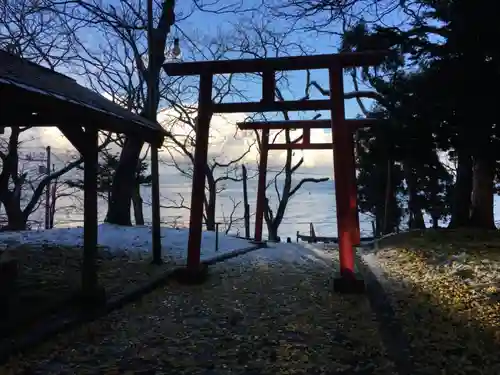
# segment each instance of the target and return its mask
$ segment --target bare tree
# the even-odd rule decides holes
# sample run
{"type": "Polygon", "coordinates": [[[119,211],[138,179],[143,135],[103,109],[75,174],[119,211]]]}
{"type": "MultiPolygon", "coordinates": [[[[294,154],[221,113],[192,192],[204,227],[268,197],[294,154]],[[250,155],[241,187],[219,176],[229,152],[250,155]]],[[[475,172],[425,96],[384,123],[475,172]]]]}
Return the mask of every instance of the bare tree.
{"type": "Polygon", "coordinates": [[[53,228],[56,222],[55,219],[57,214],[64,214],[69,215],[83,207],[83,201],[76,188],[69,186],[63,181],[58,177],[53,180],[51,185],[50,194],[50,214],[49,227],[53,228]],[[63,200],[68,200],[72,203],[61,206],[57,203],[63,200]]]}
{"type": "MultiPolygon", "coordinates": [[[[280,172],[279,171],[267,186],[274,185],[277,198],[276,207],[275,211],[272,210],[272,205],[266,194],[264,217],[268,231],[269,240],[274,241],[279,240],[278,231],[279,227],[282,222],[285,215],[286,209],[290,201],[297,192],[307,183],[317,183],[329,181],[329,177],[319,178],[313,178],[311,177],[303,178],[293,187],[293,177],[296,171],[301,167],[304,162],[303,155],[295,164],[293,161],[294,152],[289,148],[286,153],[285,163],[280,172]],[[283,181],[280,180],[283,175],[283,181]]],[[[285,144],[293,144],[298,142],[302,139],[302,135],[294,139],[291,138],[290,129],[284,129],[285,144]]],[[[275,89],[278,100],[285,100],[281,91],[278,87],[275,89]]],[[[283,116],[286,121],[290,120],[289,112],[283,111],[283,116]]],[[[274,140],[276,140],[278,133],[274,140]]]]}
{"type": "MultiPolygon", "coordinates": [[[[235,37],[231,49],[239,52],[242,57],[262,58],[305,54],[309,52],[306,45],[296,38],[292,29],[278,30],[270,20],[254,18],[235,25],[235,37]]],[[[294,187],[293,182],[293,176],[304,163],[303,156],[297,162],[293,161],[294,152],[286,149],[285,162],[280,172],[276,174],[268,186],[274,185],[276,196],[276,202],[267,199],[264,214],[270,240],[278,240],[278,229],[284,218],[287,206],[295,194],[307,183],[327,182],[328,178],[302,178],[294,187]]],[[[289,77],[286,73],[281,73],[276,77],[277,83],[275,93],[278,100],[285,100],[284,90],[291,91],[289,77]]],[[[293,140],[289,129],[276,133],[273,143],[279,135],[284,134],[285,142],[291,144],[300,142],[302,135],[293,140]]],[[[308,98],[310,74],[307,73],[306,96],[304,100],[308,98]]],[[[290,120],[290,115],[287,111],[280,113],[285,120],[290,120]]],[[[260,145],[260,135],[255,131],[255,135],[259,140],[258,144],[260,145]]]]}
{"type": "MultiPolygon", "coordinates": [[[[4,3],[0,8],[0,14],[2,21],[0,28],[0,48],[6,49],[11,53],[43,65],[51,69],[62,67],[68,68],[68,64],[75,56],[75,35],[86,23],[82,20],[68,20],[54,2],[39,0],[13,0],[4,3]]],[[[3,228],[16,230],[25,229],[30,215],[39,207],[41,195],[52,180],[56,179],[84,162],[82,157],[68,163],[63,167],[43,177],[32,179],[29,172],[20,168],[19,152],[20,136],[29,133],[31,126],[25,127],[11,127],[10,134],[3,136],[2,146],[0,150],[0,156],[2,168],[0,175],[0,200],[4,207],[8,222],[3,228]]]]}
{"type": "MultiPolygon", "coordinates": [[[[20,143],[20,135],[24,132],[28,131],[31,127],[11,127],[10,134],[5,136],[0,144],[0,156],[2,167],[0,174],[0,201],[3,205],[8,219],[8,224],[2,230],[21,230],[25,229],[30,215],[35,212],[40,204],[40,199],[44,191],[50,183],[52,181],[72,170],[83,163],[83,157],[81,156],[69,162],[62,167],[45,175],[31,179],[28,171],[20,169],[20,160],[19,155],[20,143]]],[[[107,144],[108,140],[105,138],[102,143],[101,148],[107,144]]]]}
{"type": "MultiPolygon", "coordinates": [[[[180,99],[176,101],[169,99],[171,107],[166,113],[164,126],[170,134],[167,141],[167,150],[169,157],[164,163],[175,168],[184,178],[192,179],[194,155],[197,107],[181,103],[180,99]]],[[[225,190],[227,181],[238,182],[242,181],[242,177],[239,172],[240,164],[250,152],[256,141],[250,139],[238,155],[229,157],[225,155],[212,155],[206,167],[206,188],[204,210],[204,218],[207,230],[215,231],[217,196],[225,190]]],[[[174,208],[191,209],[185,202],[185,198],[181,194],[180,201],[171,200],[171,204],[163,207],[168,208],[174,208]]],[[[219,89],[215,100],[221,100],[225,96],[219,89]]],[[[242,137],[235,126],[233,138],[242,137]]],[[[211,138],[215,137],[212,131],[211,138]]]]}
{"type": "MultiPolygon", "coordinates": [[[[231,210],[228,216],[225,214],[225,210],[223,205],[221,205],[221,209],[224,228],[223,229],[225,234],[228,235],[233,228],[234,224],[235,225],[242,221],[242,217],[235,217],[236,212],[241,203],[241,201],[236,201],[233,197],[229,197],[230,202],[231,200],[232,206],[231,210]]],[[[239,228],[237,228],[236,231],[236,235],[239,235],[239,228]]]]}
{"type": "MultiPolygon", "coordinates": [[[[145,41],[148,20],[155,15],[145,14],[139,5],[128,1],[121,1],[119,10],[110,4],[107,10],[97,6],[89,7],[89,11],[94,15],[102,17],[102,21],[109,29],[127,43],[128,47],[133,53],[139,80],[147,90],[142,92],[143,98],[143,106],[140,111],[141,115],[156,122],[156,115],[160,98],[159,91],[160,75],[165,57],[165,50],[169,33],[175,21],[174,9],[175,5],[175,0],[167,0],[162,2],[155,28],[145,44],[149,56],[146,64],[143,58],[144,49],[142,53],[139,49],[139,41],[145,41]]],[[[119,164],[117,168],[111,192],[111,203],[105,220],[115,224],[131,225],[130,214],[130,207],[135,185],[135,174],[144,142],[141,138],[134,137],[127,137],[121,152],[119,164]]]]}
{"type": "Polygon", "coordinates": [[[47,0],[11,0],[2,2],[0,9],[0,18],[2,22],[0,26],[0,48],[45,66],[53,70],[57,67],[67,65],[75,58],[75,35],[86,23],[82,20],[69,20],[60,12],[54,2],[47,0]]]}

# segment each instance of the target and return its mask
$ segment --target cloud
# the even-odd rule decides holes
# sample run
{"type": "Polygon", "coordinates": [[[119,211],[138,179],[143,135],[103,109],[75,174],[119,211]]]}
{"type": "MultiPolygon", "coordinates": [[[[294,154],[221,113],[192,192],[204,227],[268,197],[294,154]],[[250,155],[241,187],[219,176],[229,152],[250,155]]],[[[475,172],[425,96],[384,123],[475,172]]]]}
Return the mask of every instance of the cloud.
{"type": "MultiPolygon", "coordinates": [[[[209,158],[214,158],[221,163],[240,158],[244,153],[248,152],[241,162],[250,163],[256,163],[259,159],[259,150],[256,144],[256,137],[254,132],[250,130],[244,131],[237,129],[236,123],[243,121],[247,118],[247,114],[228,114],[220,115],[216,114],[212,118],[210,126],[209,158]]],[[[160,112],[158,119],[163,126],[174,134],[176,138],[185,144],[188,137],[194,138],[194,132],[191,125],[186,124],[178,119],[178,114],[172,109],[167,109],[160,112]]],[[[302,156],[304,160],[303,167],[310,168],[333,167],[332,150],[295,150],[292,157],[294,162],[298,162],[302,156]]],[[[286,150],[274,150],[269,152],[269,159],[268,163],[270,167],[282,167],[286,159],[286,150]]],[[[311,134],[311,143],[328,143],[332,141],[331,134],[319,129],[312,129],[311,134]]],[[[273,129],[270,133],[270,139],[275,143],[285,143],[285,133],[273,129]]],[[[168,141],[165,147],[176,149],[175,157],[186,159],[180,150],[172,141],[168,141]]],[[[302,134],[302,130],[293,130],[290,138],[295,139],[302,134]]],[[[187,145],[188,151],[193,152],[194,148],[192,145],[187,145]]],[[[196,114],[191,114],[193,119],[196,114]]]]}
{"type": "MultiPolygon", "coordinates": [[[[242,162],[255,166],[259,159],[259,152],[256,142],[256,137],[254,131],[242,131],[237,129],[236,123],[246,120],[247,114],[235,114],[213,115],[211,122],[210,129],[209,158],[215,159],[222,164],[240,158],[246,151],[247,153],[242,162]]],[[[43,151],[46,146],[51,146],[54,152],[65,152],[76,153],[76,150],[71,143],[60,131],[57,127],[39,127],[23,132],[20,137],[26,152],[37,151],[43,151]]],[[[303,168],[333,168],[332,150],[295,150],[292,157],[294,162],[304,158],[303,168]]],[[[158,119],[161,124],[175,135],[183,144],[187,136],[194,138],[193,128],[177,120],[177,115],[171,108],[159,112],[158,119]]],[[[274,150],[269,153],[269,168],[278,168],[283,166],[286,158],[286,151],[280,150],[274,150]]],[[[318,129],[312,129],[311,134],[311,142],[316,143],[324,143],[331,142],[331,133],[318,129]]],[[[280,131],[272,130],[269,137],[276,143],[285,143],[285,138],[284,132],[276,136],[280,131]]],[[[290,131],[292,139],[301,135],[301,130],[290,131]]],[[[187,160],[182,153],[175,153],[176,158],[187,160]]],[[[164,147],[175,147],[171,141],[167,141],[164,147]]],[[[8,129],[2,138],[6,139],[10,133],[8,129]]],[[[166,158],[168,153],[162,153],[159,157],[166,158]]],[[[188,144],[188,148],[191,152],[195,149],[188,144]]],[[[116,152],[120,152],[117,145],[116,152]]]]}

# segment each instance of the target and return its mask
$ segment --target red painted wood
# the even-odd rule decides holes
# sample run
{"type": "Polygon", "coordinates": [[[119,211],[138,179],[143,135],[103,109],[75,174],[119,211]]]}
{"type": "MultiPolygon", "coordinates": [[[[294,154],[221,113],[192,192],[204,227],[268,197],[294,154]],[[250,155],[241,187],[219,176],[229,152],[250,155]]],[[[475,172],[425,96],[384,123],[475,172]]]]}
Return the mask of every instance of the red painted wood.
{"type": "Polygon", "coordinates": [[[354,278],[353,230],[356,224],[353,207],[356,203],[355,197],[352,196],[352,173],[353,165],[350,160],[353,154],[350,148],[352,144],[352,135],[345,123],[345,112],[343,96],[343,72],[341,64],[337,64],[329,69],[329,73],[331,100],[331,113],[333,142],[335,146],[333,150],[334,162],[334,173],[336,204],[338,236],[339,240],[339,252],[341,276],[348,278],[354,278]]]}

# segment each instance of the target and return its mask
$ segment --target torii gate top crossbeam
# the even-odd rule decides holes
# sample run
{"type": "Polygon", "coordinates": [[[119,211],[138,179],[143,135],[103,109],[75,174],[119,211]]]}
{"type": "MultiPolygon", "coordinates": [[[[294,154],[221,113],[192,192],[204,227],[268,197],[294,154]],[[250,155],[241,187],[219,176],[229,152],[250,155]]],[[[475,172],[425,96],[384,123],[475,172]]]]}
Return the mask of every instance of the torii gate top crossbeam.
{"type": "Polygon", "coordinates": [[[204,61],[177,63],[167,63],[163,65],[164,69],[169,76],[177,76],[200,75],[203,73],[220,74],[262,72],[267,70],[280,71],[295,70],[318,69],[327,69],[332,67],[332,65],[338,63],[343,68],[380,65],[388,55],[388,51],[365,51],[363,52],[344,52],[336,54],[326,54],[307,56],[298,56],[269,58],[229,60],[204,61]]]}
{"type": "MultiPolygon", "coordinates": [[[[289,120],[267,121],[259,121],[237,122],[237,125],[240,130],[255,130],[272,129],[276,130],[291,129],[331,129],[332,125],[330,119],[323,119],[319,120],[289,120]]],[[[346,119],[345,122],[349,125],[350,129],[354,130],[372,125],[378,122],[377,119],[367,118],[362,118],[358,119],[346,119]]]]}

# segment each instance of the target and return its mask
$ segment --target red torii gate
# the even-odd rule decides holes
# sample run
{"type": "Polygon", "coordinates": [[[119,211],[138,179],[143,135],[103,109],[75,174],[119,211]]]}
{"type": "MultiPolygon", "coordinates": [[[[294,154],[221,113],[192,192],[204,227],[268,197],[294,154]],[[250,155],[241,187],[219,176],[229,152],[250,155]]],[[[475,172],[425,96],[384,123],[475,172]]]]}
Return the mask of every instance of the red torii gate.
{"type": "Polygon", "coordinates": [[[201,270],[200,249],[202,233],[203,207],[210,121],[213,113],[266,112],[323,110],[331,110],[331,120],[286,121],[239,124],[239,126],[251,129],[263,129],[261,158],[258,193],[256,227],[256,239],[261,240],[263,212],[265,193],[265,170],[267,166],[268,149],[326,149],[333,148],[335,189],[340,261],[340,277],[335,280],[335,290],[343,292],[360,291],[364,289],[363,281],[356,278],[355,271],[353,246],[359,244],[359,221],[357,213],[357,196],[354,153],[352,130],[368,125],[368,120],[346,120],[344,104],[343,68],[373,66],[381,64],[387,56],[388,51],[370,51],[320,55],[257,59],[226,60],[164,64],[165,72],[171,76],[181,76],[200,75],[200,83],[192,187],[187,265],[186,271],[194,277],[201,270]],[[329,69],[330,98],[317,100],[275,101],[275,72],[291,70],[311,70],[314,69],[329,69]],[[247,73],[261,72],[263,77],[262,98],[261,102],[214,103],[212,99],[212,82],[214,74],[247,73]],[[269,145],[269,129],[283,129],[287,127],[304,129],[302,144],[277,144],[269,145]],[[321,144],[310,144],[310,128],[331,128],[333,143],[321,144]]]}
{"type": "MultiPolygon", "coordinates": [[[[260,154],[258,186],[256,210],[255,231],[255,241],[262,241],[263,220],[265,205],[266,175],[267,174],[268,152],[271,150],[301,150],[308,149],[312,150],[333,149],[334,153],[334,160],[340,158],[334,147],[335,142],[323,143],[311,143],[310,138],[310,129],[327,129],[332,128],[332,120],[289,120],[287,121],[275,121],[241,122],[236,124],[240,130],[262,130],[260,146],[260,154]],[[295,130],[299,129],[303,130],[303,134],[301,138],[302,142],[298,142],[281,144],[269,144],[269,130],[279,130],[295,130]]],[[[372,125],[375,119],[344,119],[349,131],[353,132],[360,128],[372,125]]],[[[359,217],[356,212],[356,226],[352,230],[352,245],[358,245],[360,240],[359,217]]],[[[356,200],[357,194],[357,188],[355,182],[351,187],[351,193],[356,200]]],[[[335,172],[336,190],[338,192],[337,174],[335,172]]],[[[354,163],[354,153],[350,162],[354,163]]],[[[344,176],[341,180],[348,181],[344,176]]],[[[343,157],[343,159],[349,161],[349,158],[343,157]]],[[[335,140],[335,133],[332,138],[335,140]]],[[[354,152],[354,147],[350,148],[354,152]]],[[[337,217],[339,214],[337,209],[337,217]]]]}

